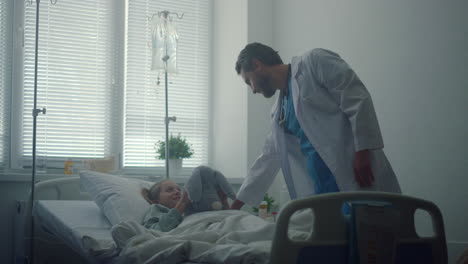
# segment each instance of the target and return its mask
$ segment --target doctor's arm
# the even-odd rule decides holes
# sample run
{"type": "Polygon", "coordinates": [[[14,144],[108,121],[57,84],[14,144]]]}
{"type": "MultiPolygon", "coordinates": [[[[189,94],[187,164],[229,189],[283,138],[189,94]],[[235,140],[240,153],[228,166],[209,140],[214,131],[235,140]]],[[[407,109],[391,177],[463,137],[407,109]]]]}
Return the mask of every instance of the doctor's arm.
{"type": "Polygon", "coordinates": [[[367,187],[371,186],[374,179],[371,168],[370,157],[370,150],[383,148],[383,140],[371,96],[365,86],[356,74],[346,62],[336,54],[325,50],[318,50],[314,56],[313,62],[316,73],[324,87],[328,90],[350,122],[353,134],[356,153],[353,163],[354,171],[356,180],[361,187],[367,187]]]}
{"type": "Polygon", "coordinates": [[[355,158],[353,162],[353,166],[355,178],[360,187],[371,187],[374,181],[374,177],[372,172],[370,158],[369,150],[360,150],[355,153],[355,158]]]}
{"type": "Polygon", "coordinates": [[[240,210],[244,204],[245,203],[237,199],[236,200],[235,199],[231,205],[230,209],[235,210],[240,210]]]}
{"type": "Polygon", "coordinates": [[[252,206],[257,206],[262,200],[266,192],[273,182],[280,168],[281,161],[280,156],[277,150],[276,141],[275,143],[271,132],[270,132],[265,141],[262,153],[255,161],[249,170],[247,177],[244,180],[237,194],[237,198],[231,205],[230,209],[240,209],[244,204],[248,204],[252,206]]]}

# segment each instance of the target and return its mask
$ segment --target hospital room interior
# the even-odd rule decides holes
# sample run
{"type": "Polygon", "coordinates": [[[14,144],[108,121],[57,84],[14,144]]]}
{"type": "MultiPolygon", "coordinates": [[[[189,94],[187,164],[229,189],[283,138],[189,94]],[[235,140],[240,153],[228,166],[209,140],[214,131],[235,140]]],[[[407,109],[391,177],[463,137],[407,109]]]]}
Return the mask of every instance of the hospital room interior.
{"type": "MultiPolygon", "coordinates": [[[[31,247],[43,247],[33,263],[63,263],[51,256],[55,243],[55,236],[42,226],[39,219],[31,221],[32,215],[40,211],[28,206],[33,192],[36,196],[33,202],[53,201],[44,205],[70,208],[68,198],[80,206],[91,203],[110,230],[114,222],[96,199],[101,191],[90,179],[99,175],[114,184],[138,181],[152,184],[167,177],[183,187],[196,167],[203,165],[222,173],[236,194],[263,148],[265,139],[270,132],[272,110],[279,93],[268,99],[252,91],[234,69],[239,53],[248,43],[258,42],[273,47],[287,65],[294,58],[319,47],[337,53],[353,68],[371,95],[384,143],[383,149],[400,185],[403,194],[441,213],[440,218],[431,211],[417,210],[413,223],[419,236],[443,233],[443,247],[448,261],[439,263],[468,263],[468,139],[468,122],[464,113],[468,113],[468,2],[425,0],[406,1],[338,0],[86,0],[8,0],[0,0],[0,104],[3,110],[0,116],[0,234],[0,263],[26,263],[29,259],[31,247]],[[183,164],[173,164],[166,156],[169,137],[189,146],[179,159],[183,164]],[[51,189],[47,182],[63,182],[66,189],[51,189]],[[159,43],[158,34],[164,34],[165,47],[159,43]],[[438,222],[443,228],[433,228],[438,222]],[[30,236],[31,227],[37,233],[30,236]]],[[[245,204],[241,210],[245,217],[274,230],[282,209],[292,201],[281,170],[268,189],[266,199],[272,200],[270,216],[262,220],[256,215],[262,208],[245,204]]],[[[153,255],[153,261],[161,258],[170,263],[202,263],[198,258],[169,261],[168,255],[153,255]]],[[[258,248],[258,263],[268,263],[269,249],[258,248]]],[[[73,248],[75,242],[66,246],[74,254],[83,254],[73,248]]],[[[236,250],[243,256],[249,256],[240,245],[236,250]]],[[[80,249],[92,247],[84,242],[80,249]]],[[[432,252],[440,252],[436,245],[432,252]]]]}

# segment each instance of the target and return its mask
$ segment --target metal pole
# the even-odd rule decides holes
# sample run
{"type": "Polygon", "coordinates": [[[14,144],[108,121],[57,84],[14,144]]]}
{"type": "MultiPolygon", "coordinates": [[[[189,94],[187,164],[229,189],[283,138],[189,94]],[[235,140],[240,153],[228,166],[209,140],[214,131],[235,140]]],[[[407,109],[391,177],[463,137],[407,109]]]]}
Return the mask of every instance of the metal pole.
{"type": "MultiPolygon", "coordinates": [[[[165,114],[165,123],[166,123],[165,131],[166,145],[165,143],[166,163],[166,178],[169,178],[169,126],[168,107],[168,75],[167,70],[166,68],[165,75],[165,114]]],[[[166,64],[167,66],[167,61],[166,64]]]]}
{"type": "Polygon", "coordinates": [[[166,171],[166,178],[170,178],[169,169],[169,123],[170,121],[168,115],[168,62],[169,58],[167,50],[167,21],[169,13],[168,11],[164,11],[163,13],[164,19],[164,25],[166,29],[165,34],[165,55],[163,59],[165,63],[165,135],[166,141],[165,145],[166,171]]]}
{"type": "Polygon", "coordinates": [[[42,111],[45,113],[45,109],[41,110],[37,109],[37,82],[38,62],[39,26],[39,12],[40,0],[36,0],[36,15],[35,50],[35,59],[34,82],[34,94],[33,109],[32,113],[33,117],[33,128],[32,151],[32,168],[31,191],[30,201],[29,204],[31,221],[30,246],[30,253],[29,255],[30,259],[30,263],[34,263],[34,227],[33,212],[35,189],[36,163],[36,139],[37,123],[37,119],[38,113],[42,111]]]}

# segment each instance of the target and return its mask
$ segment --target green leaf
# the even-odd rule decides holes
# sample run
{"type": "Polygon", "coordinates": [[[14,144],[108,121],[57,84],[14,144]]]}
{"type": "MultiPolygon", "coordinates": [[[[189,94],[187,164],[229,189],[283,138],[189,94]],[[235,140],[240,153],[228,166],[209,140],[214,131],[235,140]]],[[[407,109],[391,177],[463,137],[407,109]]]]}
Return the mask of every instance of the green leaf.
{"type": "MultiPolygon", "coordinates": [[[[189,158],[194,154],[193,150],[189,145],[186,140],[186,139],[181,137],[180,133],[175,137],[171,134],[169,138],[169,158],[172,159],[176,159],[189,158]]],[[[161,160],[166,158],[166,150],[165,148],[166,146],[164,141],[158,141],[155,145],[156,153],[159,155],[155,158],[161,159],[161,160]]]]}
{"type": "MultiPolygon", "coordinates": [[[[267,211],[270,212],[271,212],[271,211],[273,207],[275,202],[274,198],[268,195],[268,193],[265,193],[263,200],[267,202],[267,211]]],[[[252,207],[253,212],[258,212],[258,207],[252,207]]]]}

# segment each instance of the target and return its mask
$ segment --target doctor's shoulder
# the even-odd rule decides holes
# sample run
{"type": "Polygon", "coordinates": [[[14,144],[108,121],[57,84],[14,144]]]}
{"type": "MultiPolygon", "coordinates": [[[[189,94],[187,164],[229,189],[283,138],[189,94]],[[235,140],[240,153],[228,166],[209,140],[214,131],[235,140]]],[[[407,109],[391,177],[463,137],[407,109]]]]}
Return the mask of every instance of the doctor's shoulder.
{"type": "Polygon", "coordinates": [[[307,52],[300,57],[299,67],[302,68],[302,71],[308,72],[315,77],[317,81],[321,82],[325,82],[326,76],[330,73],[336,72],[337,66],[339,69],[343,65],[347,65],[341,57],[336,53],[332,51],[326,49],[320,48],[316,48],[307,52]]]}
{"type": "Polygon", "coordinates": [[[303,61],[307,61],[312,64],[319,64],[322,62],[327,60],[341,58],[340,55],[330,50],[329,50],[322,48],[315,48],[313,49],[308,51],[301,56],[303,61]]]}

